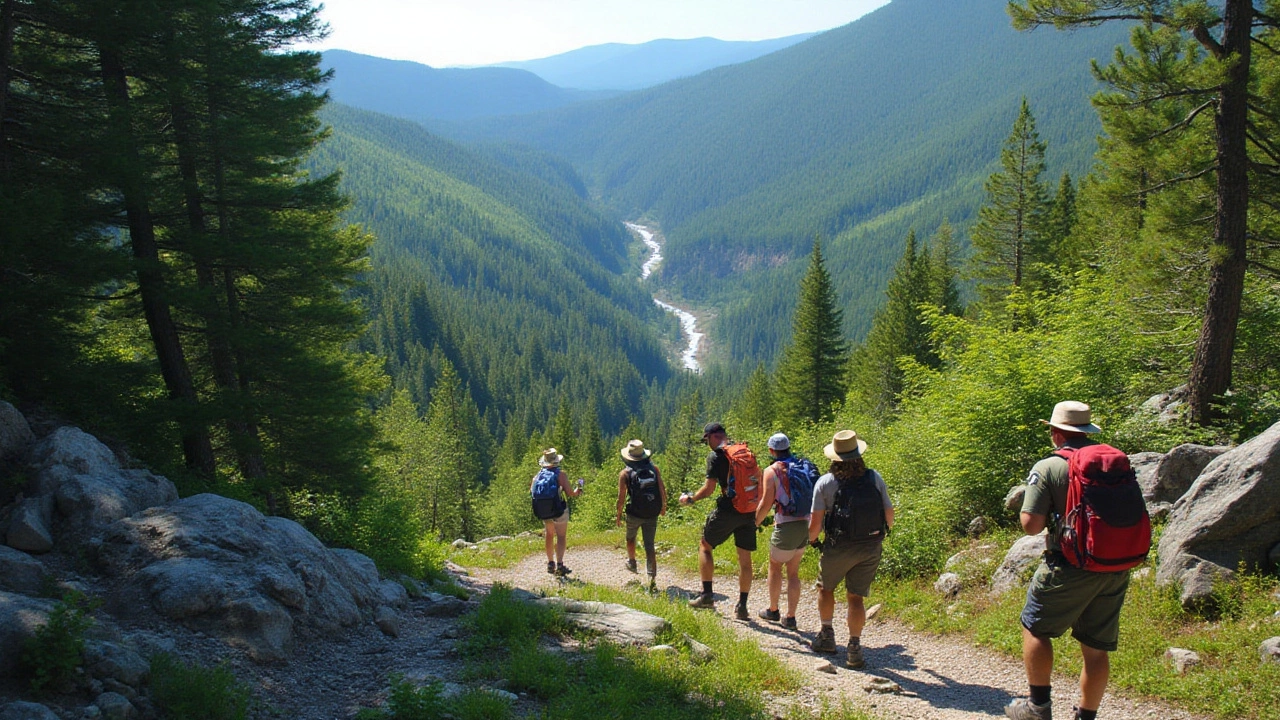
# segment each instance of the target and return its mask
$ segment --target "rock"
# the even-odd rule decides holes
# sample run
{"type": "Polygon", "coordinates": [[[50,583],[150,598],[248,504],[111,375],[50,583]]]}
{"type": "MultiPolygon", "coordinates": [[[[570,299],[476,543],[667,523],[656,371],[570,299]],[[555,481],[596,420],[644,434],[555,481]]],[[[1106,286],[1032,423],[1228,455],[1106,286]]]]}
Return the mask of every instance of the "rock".
{"type": "Polygon", "coordinates": [[[870,622],[879,614],[883,607],[882,603],[877,603],[866,610],[865,618],[866,622],[870,622]]]}
{"type": "Polygon", "coordinates": [[[487,544],[500,541],[509,540],[513,539],[512,536],[506,535],[499,535],[497,536],[489,537],[479,540],[477,544],[487,544]]]}
{"type": "Polygon", "coordinates": [[[647,652],[654,654],[660,654],[673,655],[678,652],[674,646],[663,644],[661,645],[655,645],[648,648],[647,652]]]}
{"type": "Polygon", "coordinates": [[[1020,512],[1023,504],[1027,487],[1024,483],[1012,488],[1006,495],[1003,502],[1006,509],[1015,512],[1020,512]]]}
{"type": "Polygon", "coordinates": [[[1178,583],[1183,586],[1182,598],[1185,607],[1201,606],[1208,598],[1215,578],[1229,577],[1240,564],[1257,567],[1266,566],[1269,551],[1280,541],[1280,466],[1280,422],[1260,435],[1212,460],[1189,489],[1175,504],[1160,539],[1157,581],[1163,585],[1178,583]],[[1194,578],[1196,588],[1188,592],[1188,584],[1194,578]]]}
{"type": "Polygon", "coordinates": [[[1280,567],[1280,543],[1278,543],[1268,552],[1268,560],[1272,568],[1280,567]]]}
{"type": "Polygon", "coordinates": [[[398,637],[400,633],[400,619],[398,613],[393,609],[385,605],[380,607],[375,611],[374,620],[377,627],[386,635],[392,637],[398,637]]]}
{"type": "Polygon", "coordinates": [[[1142,580],[1151,576],[1153,570],[1149,567],[1142,567],[1133,571],[1131,575],[1131,580],[1136,581],[1142,580]]]}
{"type": "Polygon", "coordinates": [[[64,426],[56,430],[38,444],[33,452],[32,464],[40,470],[61,466],[73,474],[97,476],[107,475],[120,470],[120,464],[113,452],[93,436],[76,427],[64,426]]]}
{"type": "Polygon", "coordinates": [[[0,720],[59,720],[58,716],[50,709],[44,705],[31,702],[17,701],[0,707],[0,720]]]}
{"type": "Polygon", "coordinates": [[[1190,487],[1210,462],[1231,449],[1225,446],[1209,447],[1193,444],[1185,444],[1175,447],[1157,461],[1155,467],[1139,476],[1144,495],[1149,501],[1173,503],[1177,501],[1190,487]]]}
{"type": "Polygon", "coordinates": [[[7,402],[0,401],[0,460],[21,455],[34,440],[34,436],[26,419],[14,406],[7,402]]]}
{"type": "Polygon", "coordinates": [[[1045,534],[1032,536],[1025,536],[1017,540],[1007,553],[1002,563],[992,576],[991,589],[993,594],[1001,594],[1022,584],[1027,571],[1037,566],[1046,548],[1045,534]]]}
{"type": "Polygon", "coordinates": [[[25,552],[9,547],[0,545],[0,590],[6,590],[27,595],[35,595],[40,592],[45,576],[45,566],[38,560],[25,552]]]}
{"type": "Polygon", "coordinates": [[[84,538],[97,534],[112,523],[146,509],[166,504],[178,498],[176,487],[168,479],[145,470],[128,469],[99,475],[79,474],[64,478],[54,493],[61,532],[67,532],[75,537],[84,538]]]}
{"type": "Polygon", "coordinates": [[[1164,454],[1155,452],[1141,452],[1129,455],[1130,463],[1139,484],[1143,489],[1144,498],[1150,502],[1153,497],[1158,481],[1156,471],[1160,461],[1164,458],[1164,454]]]}
{"type": "Polygon", "coordinates": [[[1151,501],[1147,503],[1148,514],[1153,521],[1157,520],[1166,519],[1171,514],[1173,507],[1173,503],[1163,502],[1151,501]]]}
{"type": "MultiPolygon", "coordinates": [[[[79,720],[100,720],[102,716],[101,710],[95,705],[89,705],[82,709],[79,720]]],[[[95,694],[101,694],[100,692],[95,694]]]]}
{"type": "Polygon", "coordinates": [[[578,601],[560,597],[549,597],[536,600],[539,604],[558,608],[564,613],[566,620],[581,627],[599,632],[618,644],[651,645],[657,635],[669,629],[669,624],[665,619],[618,604],[592,601],[578,601]]]}
{"type": "Polygon", "coordinates": [[[301,526],[285,518],[267,517],[248,504],[216,495],[199,494],[117,521],[104,532],[96,554],[99,564],[125,581],[120,593],[129,598],[141,592],[159,614],[246,650],[255,661],[284,660],[299,629],[329,635],[371,617],[378,606],[384,605],[381,581],[370,582],[369,565],[349,552],[333,552],[301,526]]]}
{"type": "Polygon", "coordinates": [[[837,669],[830,661],[824,660],[819,660],[814,667],[814,671],[826,673],[834,675],[837,674],[837,669]]]}
{"type": "Polygon", "coordinates": [[[55,606],[54,601],[33,598],[22,595],[0,591],[0,677],[12,677],[17,667],[24,643],[33,636],[37,627],[47,623],[49,614],[55,606]]]}
{"type": "Polygon", "coordinates": [[[402,609],[408,606],[409,594],[407,589],[402,583],[392,580],[382,580],[377,584],[378,596],[382,603],[397,609],[402,609]]]}
{"type": "Polygon", "coordinates": [[[952,572],[948,572],[939,576],[933,586],[936,591],[947,597],[955,597],[961,592],[961,581],[958,574],[952,572]]]}
{"type": "Polygon", "coordinates": [[[1175,672],[1180,675],[1185,675],[1188,670],[1200,664],[1201,660],[1200,656],[1195,652],[1190,650],[1170,647],[1165,654],[1165,658],[1172,662],[1175,672]]]}
{"type": "Polygon", "coordinates": [[[869,693],[890,694],[900,694],[904,691],[899,684],[887,678],[876,677],[868,681],[863,687],[864,691],[869,693]]]}
{"type": "Polygon", "coordinates": [[[91,641],[86,643],[84,654],[85,666],[91,677],[101,680],[114,680],[133,688],[140,688],[150,678],[150,663],[135,651],[117,643],[98,641],[91,641]]]}
{"type": "Polygon", "coordinates": [[[485,688],[483,691],[495,697],[511,703],[517,702],[519,700],[519,696],[506,690],[494,688],[485,688]]]}
{"type": "Polygon", "coordinates": [[[442,688],[441,697],[448,699],[455,698],[464,694],[467,692],[467,688],[461,684],[450,682],[445,682],[442,688]]]}
{"type": "Polygon", "coordinates": [[[971,520],[967,528],[968,535],[972,537],[978,537],[986,533],[989,528],[989,522],[984,516],[977,516],[971,520]]]}
{"type": "Polygon", "coordinates": [[[464,539],[460,538],[451,543],[451,547],[454,549],[468,549],[474,547],[476,543],[469,542],[464,539]]]}
{"type": "Polygon", "coordinates": [[[430,603],[423,608],[423,614],[432,617],[457,617],[468,610],[466,603],[456,597],[434,593],[427,593],[424,599],[430,603]]]}
{"type": "Polygon", "coordinates": [[[403,586],[408,596],[412,598],[419,598],[425,595],[426,590],[420,582],[410,576],[401,574],[398,579],[399,583],[403,586]]]}
{"type": "Polygon", "coordinates": [[[113,692],[105,692],[98,696],[94,703],[100,710],[105,720],[128,720],[137,717],[137,710],[129,700],[121,694],[113,692]]]}
{"type": "Polygon", "coordinates": [[[1143,403],[1140,410],[1145,413],[1152,416],[1157,423],[1164,424],[1170,424],[1178,422],[1182,416],[1188,391],[1188,387],[1184,385],[1168,392],[1153,396],[1143,403]]]}
{"type": "Polygon", "coordinates": [[[690,649],[691,657],[696,661],[702,663],[709,662],[715,659],[715,655],[711,648],[695,639],[687,634],[683,634],[683,637],[690,649]]]}
{"type": "Polygon", "coordinates": [[[25,498],[13,512],[6,534],[6,542],[11,547],[29,553],[47,553],[53,549],[53,540],[42,508],[43,504],[40,498],[25,498]]]}
{"type": "Polygon", "coordinates": [[[1280,636],[1267,639],[1259,645],[1259,652],[1261,660],[1268,663],[1280,663],[1280,636]]]}

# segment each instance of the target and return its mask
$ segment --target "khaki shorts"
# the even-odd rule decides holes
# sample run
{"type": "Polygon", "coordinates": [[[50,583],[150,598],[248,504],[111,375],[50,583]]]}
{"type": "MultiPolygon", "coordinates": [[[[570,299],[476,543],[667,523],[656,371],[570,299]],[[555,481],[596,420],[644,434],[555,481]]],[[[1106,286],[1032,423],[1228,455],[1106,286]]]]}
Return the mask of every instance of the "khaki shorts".
{"type": "Polygon", "coordinates": [[[566,525],[569,521],[569,511],[567,506],[565,510],[559,517],[543,520],[544,525],[566,525]]]}
{"type": "Polygon", "coordinates": [[[882,553],[882,541],[869,541],[871,542],[850,543],[823,548],[819,560],[819,588],[833,592],[843,580],[847,594],[863,596],[867,596],[876,574],[882,553]]]}
{"type": "Polygon", "coordinates": [[[775,525],[770,540],[770,561],[785,564],[802,555],[808,545],[808,521],[801,520],[775,525]]]}
{"type": "Polygon", "coordinates": [[[1059,558],[1050,558],[1039,566],[1028,588],[1026,602],[1020,618],[1023,626],[1034,635],[1041,638],[1057,638],[1071,628],[1073,637],[1082,644],[1094,649],[1111,652],[1118,648],[1119,619],[1129,583],[1130,572],[1106,573],[1085,571],[1070,565],[1059,558]]]}

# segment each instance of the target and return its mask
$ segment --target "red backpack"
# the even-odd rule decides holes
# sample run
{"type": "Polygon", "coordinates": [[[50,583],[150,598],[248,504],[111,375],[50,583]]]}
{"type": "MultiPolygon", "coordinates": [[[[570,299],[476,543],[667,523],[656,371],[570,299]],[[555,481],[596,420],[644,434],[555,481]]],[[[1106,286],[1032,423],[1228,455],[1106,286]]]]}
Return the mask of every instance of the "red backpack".
{"type": "Polygon", "coordinates": [[[1119,572],[1128,570],[1142,563],[1151,549],[1151,525],[1144,498],[1126,454],[1107,444],[1094,444],[1079,449],[1061,448],[1055,454],[1068,460],[1069,476],[1065,516],[1061,519],[1059,546],[1068,563],[1091,572],[1119,572]]]}
{"type": "Polygon", "coordinates": [[[761,473],[756,458],[745,442],[727,445],[723,448],[730,465],[730,474],[725,494],[730,499],[735,510],[740,513],[754,513],[761,497],[761,473]]]}

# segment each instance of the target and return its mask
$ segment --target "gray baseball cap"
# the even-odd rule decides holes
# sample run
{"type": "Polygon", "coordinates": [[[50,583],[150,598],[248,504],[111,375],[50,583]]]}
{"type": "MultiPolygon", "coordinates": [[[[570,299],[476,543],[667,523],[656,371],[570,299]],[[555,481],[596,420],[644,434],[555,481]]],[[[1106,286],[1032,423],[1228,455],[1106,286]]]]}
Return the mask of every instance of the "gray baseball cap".
{"type": "Polygon", "coordinates": [[[790,446],[790,441],[787,435],[783,433],[777,433],[770,437],[767,443],[768,448],[774,450],[787,450],[790,446]]]}

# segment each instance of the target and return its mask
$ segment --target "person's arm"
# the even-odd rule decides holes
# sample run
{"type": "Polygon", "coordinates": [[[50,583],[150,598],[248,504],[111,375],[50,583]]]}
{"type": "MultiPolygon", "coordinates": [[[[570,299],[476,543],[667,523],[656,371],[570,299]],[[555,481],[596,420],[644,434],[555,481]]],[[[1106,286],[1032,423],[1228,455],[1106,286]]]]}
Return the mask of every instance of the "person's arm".
{"type": "Polygon", "coordinates": [[[883,496],[885,525],[887,531],[891,530],[894,522],[895,513],[895,509],[889,495],[887,487],[882,477],[877,471],[876,476],[877,484],[883,496]]]}
{"type": "Polygon", "coordinates": [[[558,480],[561,488],[568,497],[577,497],[582,494],[582,490],[570,485],[566,475],[563,470],[558,470],[558,480]]]}
{"type": "Polygon", "coordinates": [[[668,496],[659,469],[655,466],[654,468],[655,476],[657,480],[659,492],[661,500],[661,505],[659,515],[661,516],[666,514],[668,496]]]}
{"type": "Polygon", "coordinates": [[[823,527],[823,522],[826,510],[815,510],[811,513],[809,525],[809,541],[811,544],[817,541],[823,527]]]}
{"type": "Polygon", "coordinates": [[[768,515],[773,505],[775,499],[776,493],[775,487],[777,482],[777,475],[772,464],[764,470],[762,481],[765,486],[755,512],[755,525],[760,526],[768,515]]]}
{"type": "Polygon", "coordinates": [[[891,530],[894,523],[894,518],[895,512],[894,508],[890,507],[885,510],[885,521],[887,529],[891,530]]]}
{"type": "Polygon", "coordinates": [[[708,497],[714,493],[719,481],[712,477],[708,477],[702,487],[690,495],[684,496],[688,498],[687,504],[691,504],[697,501],[708,497]]]}
{"type": "Polygon", "coordinates": [[[1026,535],[1036,535],[1043,531],[1047,524],[1047,515],[1029,513],[1024,511],[1020,513],[1020,524],[1026,535]]]}
{"type": "Polygon", "coordinates": [[[619,479],[619,487],[616,508],[616,524],[619,528],[623,525],[622,516],[628,489],[627,486],[627,470],[625,469],[620,472],[619,479]]]}

